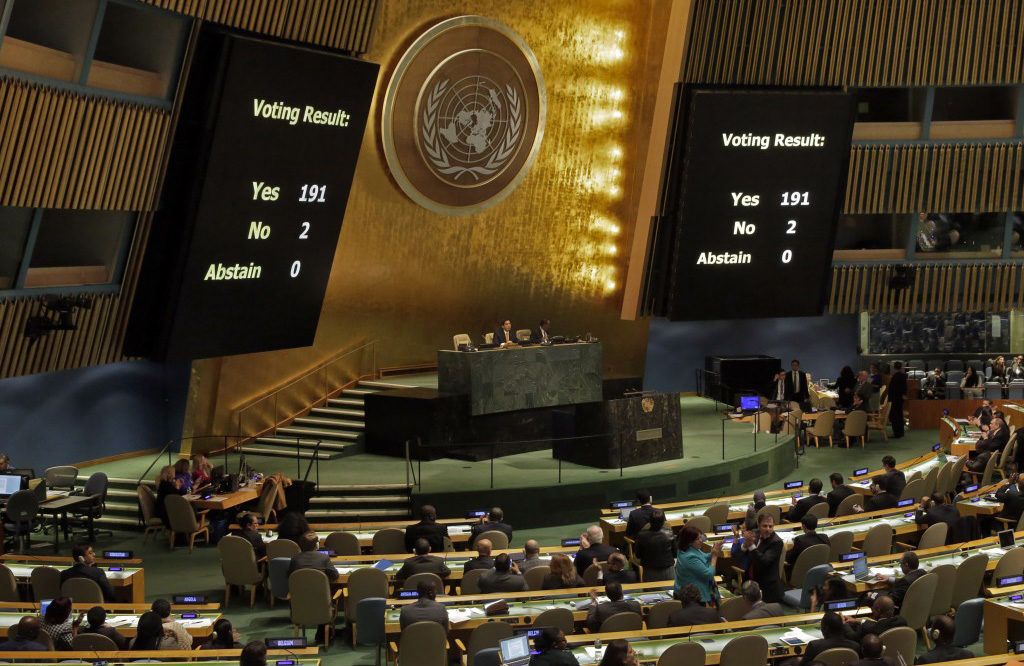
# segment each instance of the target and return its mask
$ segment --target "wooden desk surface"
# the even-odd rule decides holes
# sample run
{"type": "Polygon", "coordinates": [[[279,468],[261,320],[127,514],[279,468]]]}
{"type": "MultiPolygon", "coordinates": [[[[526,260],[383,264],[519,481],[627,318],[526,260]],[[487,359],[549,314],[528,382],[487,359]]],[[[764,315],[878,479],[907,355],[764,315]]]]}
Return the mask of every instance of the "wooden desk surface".
{"type": "Polygon", "coordinates": [[[188,494],[184,496],[196,509],[224,510],[258,499],[262,487],[262,483],[252,484],[236,491],[224,493],[214,493],[208,500],[199,495],[188,494]]]}

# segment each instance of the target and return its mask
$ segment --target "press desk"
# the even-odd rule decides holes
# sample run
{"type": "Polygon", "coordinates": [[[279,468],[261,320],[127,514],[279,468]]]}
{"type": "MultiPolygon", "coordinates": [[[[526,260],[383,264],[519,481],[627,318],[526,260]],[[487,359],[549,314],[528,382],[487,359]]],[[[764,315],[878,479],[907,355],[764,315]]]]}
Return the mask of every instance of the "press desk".
{"type": "MultiPolygon", "coordinates": [[[[907,479],[916,472],[920,472],[922,477],[926,476],[933,468],[939,468],[944,464],[938,460],[939,452],[930,452],[923,455],[897,464],[896,469],[902,471],[907,479]]],[[[847,485],[856,492],[866,496],[872,494],[870,488],[873,477],[886,473],[884,469],[879,469],[860,475],[849,476],[850,481],[847,485]]]]}
{"type": "Polygon", "coordinates": [[[259,499],[262,483],[250,484],[238,490],[224,493],[214,493],[209,499],[205,499],[200,495],[188,494],[184,496],[196,509],[223,510],[259,499]]]}
{"type": "MultiPolygon", "coordinates": [[[[141,559],[119,560],[97,559],[97,565],[106,572],[108,580],[120,599],[134,603],[143,603],[145,599],[145,575],[141,559]],[[123,572],[109,572],[110,566],[123,567],[123,572]]],[[[0,562],[9,567],[20,584],[30,584],[31,571],[37,566],[50,566],[62,571],[73,566],[71,557],[19,555],[0,555],[0,562]]]]}
{"type": "MultiPolygon", "coordinates": [[[[180,614],[173,614],[172,618],[181,623],[193,638],[205,638],[211,635],[214,622],[221,617],[220,611],[204,613],[198,611],[200,616],[194,619],[182,619],[180,614]]],[[[108,614],[106,624],[115,628],[123,635],[129,638],[135,637],[137,623],[144,610],[133,612],[123,612],[116,614],[108,614]]],[[[0,612],[0,630],[6,635],[7,628],[17,624],[28,611],[13,611],[5,610],[0,612]]],[[[34,612],[38,613],[38,606],[34,606],[34,612]]],[[[81,608],[82,613],[87,609],[81,608]]]]}
{"type": "MultiPolygon", "coordinates": [[[[371,548],[374,534],[379,530],[389,528],[400,529],[404,532],[405,528],[420,521],[411,519],[407,521],[388,521],[380,523],[319,523],[315,525],[317,534],[323,542],[330,533],[342,531],[352,533],[359,539],[360,547],[366,549],[371,548]]],[[[468,545],[472,525],[479,521],[475,519],[439,519],[436,523],[448,526],[450,540],[454,546],[468,545]]],[[[257,528],[262,532],[266,532],[266,539],[273,540],[276,536],[277,524],[266,524],[257,528]]],[[[231,526],[233,530],[238,526],[231,526]]]]}

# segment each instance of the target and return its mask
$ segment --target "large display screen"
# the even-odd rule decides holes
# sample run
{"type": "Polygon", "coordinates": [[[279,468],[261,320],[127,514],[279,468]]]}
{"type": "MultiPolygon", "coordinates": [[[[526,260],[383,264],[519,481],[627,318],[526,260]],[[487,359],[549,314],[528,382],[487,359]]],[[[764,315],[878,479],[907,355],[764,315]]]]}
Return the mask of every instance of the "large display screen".
{"type": "Polygon", "coordinates": [[[820,315],[824,308],[837,219],[841,207],[854,115],[853,96],[834,91],[691,89],[685,99],[684,149],[674,224],[671,281],[666,314],[673,320],[726,319],[820,315]]]}
{"type": "Polygon", "coordinates": [[[129,347],[148,349],[147,355],[181,359],[201,358],[311,345],[314,339],[379,69],[377,64],[318,51],[217,32],[204,33],[190,75],[155,234],[143,268],[149,283],[134,311],[129,347]]]}

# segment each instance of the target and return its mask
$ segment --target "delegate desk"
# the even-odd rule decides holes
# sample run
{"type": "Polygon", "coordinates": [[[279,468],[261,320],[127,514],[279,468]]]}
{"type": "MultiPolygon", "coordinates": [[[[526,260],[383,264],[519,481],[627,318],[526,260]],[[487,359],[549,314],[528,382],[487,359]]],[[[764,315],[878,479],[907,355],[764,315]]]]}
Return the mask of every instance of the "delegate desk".
{"type": "MultiPolygon", "coordinates": [[[[105,572],[109,582],[120,599],[133,603],[143,603],[145,599],[145,585],[144,570],[141,566],[142,559],[120,560],[97,559],[97,565],[105,572]],[[110,567],[121,568],[121,571],[111,571],[110,567]]],[[[5,555],[0,557],[0,561],[11,570],[19,584],[30,585],[32,572],[36,567],[47,566],[62,570],[72,567],[71,557],[18,555],[5,555]]]]}
{"type": "MultiPolygon", "coordinates": [[[[383,529],[398,529],[403,531],[410,525],[418,523],[419,519],[407,519],[409,520],[355,523],[315,523],[316,531],[322,542],[333,532],[350,532],[356,535],[359,540],[361,548],[368,549],[372,547],[372,540],[375,533],[383,529]]],[[[453,545],[458,546],[468,544],[472,526],[480,521],[475,518],[463,518],[461,519],[438,519],[436,523],[448,526],[449,538],[453,545]]],[[[265,524],[258,527],[260,531],[265,532],[265,540],[273,540],[277,538],[274,533],[277,529],[277,524],[265,524]]],[[[238,530],[238,524],[229,526],[231,530],[238,530]]]]}
{"type": "Polygon", "coordinates": [[[984,653],[992,655],[1006,653],[1008,647],[1007,640],[1024,640],[1024,585],[1009,587],[998,596],[985,599],[983,607],[984,630],[983,635],[984,653]]]}
{"type": "MultiPolygon", "coordinates": [[[[112,604],[104,604],[104,608],[110,606],[106,621],[107,625],[117,629],[125,637],[132,638],[136,636],[138,620],[143,613],[151,609],[146,605],[131,605],[134,609],[114,610],[119,606],[123,607],[126,605],[112,604]]],[[[194,640],[208,638],[213,632],[212,626],[221,616],[220,610],[206,611],[186,611],[197,613],[198,617],[186,619],[182,617],[180,611],[172,614],[172,619],[182,624],[194,640]]],[[[9,627],[17,624],[23,616],[38,613],[38,604],[5,604],[0,611],[0,630],[5,636],[9,627]],[[12,606],[19,607],[23,610],[7,609],[12,606]]],[[[81,604],[82,608],[76,608],[73,612],[83,611],[95,604],[81,604]]]]}
{"type": "Polygon", "coordinates": [[[189,493],[184,496],[196,510],[213,510],[222,511],[258,499],[262,487],[262,483],[248,485],[237,490],[224,493],[216,493],[208,497],[189,493]]]}
{"type": "MultiPolygon", "coordinates": [[[[938,470],[946,461],[944,453],[940,459],[940,452],[934,451],[909,460],[901,462],[896,465],[897,470],[903,471],[908,483],[914,473],[919,473],[922,478],[928,475],[932,469],[938,470]]],[[[871,495],[870,485],[874,477],[885,473],[884,469],[878,469],[863,474],[850,476],[850,481],[847,485],[856,492],[863,495],[871,495]]]]}
{"type": "Polygon", "coordinates": [[[468,396],[472,416],[519,410],[597,402],[603,400],[602,371],[602,345],[598,343],[571,343],[573,344],[540,345],[482,350],[477,352],[462,352],[442,350],[438,352],[438,389],[442,393],[468,396]]]}
{"type": "MultiPolygon", "coordinates": [[[[116,664],[128,664],[139,661],[144,661],[148,663],[179,666],[183,660],[192,660],[202,657],[204,666],[238,666],[242,648],[211,650],[154,650],[132,651],[60,651],[59,657],[66,660],[79,660],[83,663],[116,664]]],[[[295,658],[299,655],[318,655],[319,646],[314,647],[285,649],[267,649],[267,656],[283,659],[279,663],[291,666],[320,666],[320,658],[295,658]]],[[[53,666],[56,655],[51,651],[44,652],[32,651],[0,652],[0,660],[7,662],[17,662],[23,666],[53,666]]],[[[269,666],[274,666],[274,660],[268,660],[269,666]]]]}

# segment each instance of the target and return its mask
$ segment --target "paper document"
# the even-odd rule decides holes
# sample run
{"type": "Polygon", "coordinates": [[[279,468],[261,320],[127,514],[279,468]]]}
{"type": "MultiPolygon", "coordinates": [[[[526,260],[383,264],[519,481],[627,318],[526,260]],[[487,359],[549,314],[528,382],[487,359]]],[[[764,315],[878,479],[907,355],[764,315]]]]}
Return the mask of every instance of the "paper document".
{"type": "Polygon", "coordinates": [[[796,638],[806,643],[808,643],[813,640],[816,640],[816,638],[799,628],[794,628],[785,633],[783,637],[787,637],[796,638]]]}

